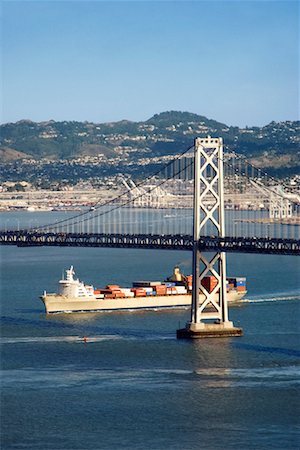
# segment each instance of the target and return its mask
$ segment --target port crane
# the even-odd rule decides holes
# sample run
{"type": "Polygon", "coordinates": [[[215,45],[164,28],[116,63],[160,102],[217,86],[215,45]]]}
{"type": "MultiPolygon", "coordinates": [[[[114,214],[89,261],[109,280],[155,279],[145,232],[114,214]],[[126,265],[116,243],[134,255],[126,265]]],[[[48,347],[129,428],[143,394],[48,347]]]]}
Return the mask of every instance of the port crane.
{"type": "Polygon", "coordinates": [[[135,207],[144,207],[159,208],[163,208],[167,206],[166,201],[167,192],[159,186],[153,185],[148,185],[143,188],[137,186],[131,178],[126,180],[124,176],[120,176],[120,179],[128,191],[129,197],[135,207]]]}
{"type": "Polygon", "coordinates": [[[145,206],[146,200],[145,196],[146,192],[143,188],[140,188],[136,186],[132,179],[128,180],[130,184],[130,186],[124,176],[120,176],[120,179],[128,191],[129,199],[132,203],[133,201],[133,206],[137,207],[141,207],[145,206]]]}
{"type": "Polygon", "coordinates": [[[254,181],[250,179],[251,185],[266,198],[269,204],[269,219],[282,219],[291,218],[293,215],[294,209],[293,207],[295,203],[300,203],[300,197],[294,194],[287,194],[281,185],[266,188],[259,180],[254,181]]]}

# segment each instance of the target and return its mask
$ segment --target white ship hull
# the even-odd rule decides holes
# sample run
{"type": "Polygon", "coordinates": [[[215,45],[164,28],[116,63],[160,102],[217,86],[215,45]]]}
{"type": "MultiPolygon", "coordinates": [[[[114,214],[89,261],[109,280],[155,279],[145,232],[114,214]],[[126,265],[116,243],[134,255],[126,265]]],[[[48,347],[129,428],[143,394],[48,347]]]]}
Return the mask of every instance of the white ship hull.
{"type": "MultiPolygon", "coordinates": [[[[129,298],[105,299],[100,299],[88,297],[68,297],[56,294],[47,294],[40,297],[44,304],[47,313],[89,312],[104,311],[123,311],[174,308],[187,308],[191,306],[191,294],[183,294],[160,296],[152,296],[129,298]]],[[[240,291],[232,290],[227,293],[227,300],[230,302],[239,302],[245,295],[247,291],[240,291]]],[[[200,294],[199,298],[200,302],[204,300],[204,295],[200,294]]],[[[215,300],[218,300],[218,294],[215,294],[215,300]]]]}

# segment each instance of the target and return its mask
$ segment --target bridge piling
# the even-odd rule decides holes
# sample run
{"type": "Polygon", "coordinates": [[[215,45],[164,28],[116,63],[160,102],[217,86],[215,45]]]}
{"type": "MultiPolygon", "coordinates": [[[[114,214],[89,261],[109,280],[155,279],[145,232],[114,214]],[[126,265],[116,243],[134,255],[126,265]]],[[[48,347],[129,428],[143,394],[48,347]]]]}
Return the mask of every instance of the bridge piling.
{"type": "Polygon", "coordinates": [[[225,237],[224,203],[223,178],[223,145],[222,138],[208,138],[196,138],[194,148],[195,155],[194,174],[194,184],[193,249],[193,282],[191,316],[191,320],[187,323],[185,328],[177,330],[177,338],[188,338],[193,339],[211,337],[220,337],[239,336],[243,333],[241,328],[234,327],[232,322],[228,318],[228,310],[226,286],[226,256],[224,251],[217,251],[211,260],[206,259],[199,249],[198,244],[201,238],[201,231],[208,222],[214,227],[217,236],[221,238],[225,237]],[[211,288],[203,285],[202,280],[211,276],[216,284],[211,288]],[[199,290],[204,294],[205,299],[199,304],[199,290]],[[214,200],[210,207],[206,201],[209,198],[214,200]],[[214,298],[218,292],[218,301],[214,298]]]}

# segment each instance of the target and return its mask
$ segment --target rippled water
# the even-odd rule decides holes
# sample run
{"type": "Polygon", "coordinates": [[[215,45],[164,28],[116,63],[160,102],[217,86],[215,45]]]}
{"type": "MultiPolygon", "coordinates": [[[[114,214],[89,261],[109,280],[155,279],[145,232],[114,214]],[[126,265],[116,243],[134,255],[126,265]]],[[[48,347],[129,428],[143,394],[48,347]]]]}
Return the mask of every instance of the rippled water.
{"type": "Polygon", "coordinates": [[[175,339],[176,329],[189,319],[188,310],[71,314],[45,315],[39,296],[44,290],[54,291],[62,270],[73,264],[79,278],[100,287],[110,282],[125,286],[135,279],[160,279],[170,274],[174,264],[180,263],[186,273],[190,273],[191,257],[189,252],[103,249],[47,248],[29,248],[1,247],[1,370],[2,374],[1,449],[101,450],[112,449],[196,450],[201,449],[296,449],[300,448],[299,405],[300,322],[299,263],[296,257],[245,255],[228,255],[228,275],[247,276],[248,292],[245,302],[230,308],[230,319],[245,330],[243,338],[209,339],[194,342],[175,339]]]}

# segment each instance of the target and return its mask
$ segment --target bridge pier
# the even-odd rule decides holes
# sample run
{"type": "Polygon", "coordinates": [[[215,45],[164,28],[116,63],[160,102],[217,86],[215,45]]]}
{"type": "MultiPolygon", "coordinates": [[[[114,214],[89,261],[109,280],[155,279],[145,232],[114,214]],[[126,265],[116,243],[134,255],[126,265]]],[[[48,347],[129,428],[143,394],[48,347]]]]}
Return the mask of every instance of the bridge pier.
{"type": "Polygon", "coordinates": [[[243,333],[242,328],[234,327],[232,322],[228,321],[229,322],[213,323],[195,323],[191,322],[187,324],[185,328],[177,330],[177,339],[188,339],[211,338],[230,337],[241,336],[243,333]]]}
{"type": "Polygon", "coordinates": [[[211,259],[207,259],[199,250],[199,243],[204,226],[209,228],[211,233],[222,239],[225,235],[224,206],[223,177],[223,145],[222,138],[213,138],[209,137],[195,139],[194,188],[193,250],[193,282],[191,316],[191,320],[187,323],[185,328],[177,330],[177,338],[189,338],[193,339],[209,337],[229,337],[242,335],[242,329],[233,326],[232,322],[228,320],[228,311],[226,281],[226,257],[225,252],[217,251],[211,259]],[[204,301],[199,299],[200,292],[204,297],[204,301]]]}

